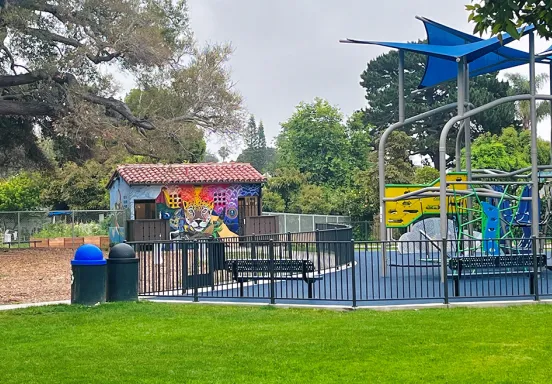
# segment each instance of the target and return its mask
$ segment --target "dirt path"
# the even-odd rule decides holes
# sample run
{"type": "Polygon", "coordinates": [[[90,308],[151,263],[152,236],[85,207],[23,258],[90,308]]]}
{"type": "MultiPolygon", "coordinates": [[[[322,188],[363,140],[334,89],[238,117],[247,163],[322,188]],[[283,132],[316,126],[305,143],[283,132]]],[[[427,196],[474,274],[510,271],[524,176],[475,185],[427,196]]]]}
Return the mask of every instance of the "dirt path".
{"type": "Polygon", "coordinates": [[[18,250],[0,249],[0,304],[27,303],[70,299],[71,268],[70,264],[74,251],[70,249],[24,249],[18,250]]]}

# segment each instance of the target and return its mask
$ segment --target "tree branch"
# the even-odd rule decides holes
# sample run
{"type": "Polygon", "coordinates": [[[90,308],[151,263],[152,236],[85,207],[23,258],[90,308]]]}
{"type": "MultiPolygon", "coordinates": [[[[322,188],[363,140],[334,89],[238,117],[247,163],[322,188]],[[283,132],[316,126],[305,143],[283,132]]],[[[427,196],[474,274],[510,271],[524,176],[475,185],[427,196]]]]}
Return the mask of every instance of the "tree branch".
{"type": "Polygon", "coordinates": [[[101,56],[99,54],[95,56],[91,55],[92,54],[87,54],[88,59],[94,63],[95,64],[99,64],[103,62],[108,62],[112,60],[121,56],[122,56],[122,52],[116,52],[114,53],[108,54],[101,56]]]}
{"type": "Polygon", "coordinates": [[[129,154],[136,156],[143,156],[152,158],[154,160],[159,161],[160,159],[161,158],[157,156],[150,153],[151,154],[146,153],[142,153],[135,150],[126,143],[123,143],[123,145],[129,154]]]}
{"type": "Polygon", "coordinates": [[[0,100],[0,116],[18,115],[21,116],[55,116],[60,114],[61,108],[46,103],[36,102],[24,102],[5,100],[0,100]]]}
{"type": "MultiPolygon", "coordinates": [[[[133,125],[142,130],[154,130],[156,126],[147,120],[135,117],[126,104],[119,100],[112,98],[107,98],[95,95],[90,93],[77,91],[76,94],[85,100],[95,104],[102,105],[116,112],[133,125]]],[[[22,75],[0,76],[0,88],[4,88],[28,84],[51,78],[54,81],[59,84],[66,84],[70,86],[78,86],[78,81],[74,75],[69,73],[56,73],[51,77],[43,72],[32,72],[22,75]]],[[[3,113],[0,109],[0,115],[20,114],[21,115],[37,116],[48,115],[55,115],[59,113],[60,109],[42,103],[36,103],[35,108],[31,109],[36,112],[25,113],[22,109],[22,113],[12,112],[8,113],[13,107],[4,107],[8,112],[3,113]],[[38,108],[39,105],[43,107],[38,108]],[[46,108],[47,105],[50,109],[46,108]]]]}
{"type": "Polygon", "coordinates": [[[119,100],[112,98],[106,98],[88,93],[79,93],[79,96],[88,101],[95,104],[102,105],[113,110],[121,115],[132,124],[137,127],[141,129],[148,130],[154,130],[155,126],[150,122],[146,120],[138,118],[134,116],[126,104],[119,100]]]}
{"type": "Polygon", "coordinates": [[[48,78],[48,75],[44,72],[39,71],[37,72],[32,72],[24,74],[16,75],[8,75],[0,76],[0,88],[4,88],[34,83],[48,78]]]}
{"type": "Polygon", "coordinates": [[[26,28],[22,31],[36,37],[47,39],[52,41],[57,42],[77,48],[83,46],[79,41],[74,39],[70,38],[45,30],[34,28],[26,28]]]}

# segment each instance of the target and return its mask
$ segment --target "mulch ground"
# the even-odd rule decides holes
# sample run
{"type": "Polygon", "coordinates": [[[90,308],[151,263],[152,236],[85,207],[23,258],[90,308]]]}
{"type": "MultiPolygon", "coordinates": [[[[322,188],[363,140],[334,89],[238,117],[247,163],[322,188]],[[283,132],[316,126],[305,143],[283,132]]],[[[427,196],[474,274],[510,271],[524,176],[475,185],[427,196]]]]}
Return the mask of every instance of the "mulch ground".
{"type": "Polygon", "coordinates": [[[71,249],[0,249],[0,304],[10,304],[65,300],[70,299],[71,270],[70,261],[73,257],[75,251],[71,249]]]}

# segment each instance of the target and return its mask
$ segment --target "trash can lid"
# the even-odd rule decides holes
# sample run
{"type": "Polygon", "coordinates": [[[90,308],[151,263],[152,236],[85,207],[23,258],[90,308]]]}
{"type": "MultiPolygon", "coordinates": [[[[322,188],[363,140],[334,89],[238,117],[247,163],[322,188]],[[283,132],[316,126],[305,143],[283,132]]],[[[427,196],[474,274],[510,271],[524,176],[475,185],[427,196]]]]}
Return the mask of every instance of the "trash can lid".
{"type": "Polygon", "coordinates": [[[77,249],[75,253],[74,258],[71,262],[72,265],[103,265],[107,263],[103,256],[103,253],[100,248],[92,244],[84,244],[77,249]]]}
{"type": "Polygon", "coordinates": [[[134,250],[133,247],[128,244],[124,243],[121,243],[114,245],[111,249],[109,253],[109,259],[132,259],[136,258],[136,255],[134,250]]]}

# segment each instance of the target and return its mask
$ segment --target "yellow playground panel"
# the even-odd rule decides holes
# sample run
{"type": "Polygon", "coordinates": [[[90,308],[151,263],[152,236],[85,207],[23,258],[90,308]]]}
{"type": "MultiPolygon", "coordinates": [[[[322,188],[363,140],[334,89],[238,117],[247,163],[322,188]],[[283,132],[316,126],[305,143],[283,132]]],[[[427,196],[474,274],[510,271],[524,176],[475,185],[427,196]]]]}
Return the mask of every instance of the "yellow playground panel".
{"type": "MultiPolygon", "coordinates": [[[[433,215],[438,216],[440,212],[440,205],[439,196],[433,197],[415,197],[398,201],[385,201],[386,219],[386,226],[390,228],[398,228],[405,227],[412,224],[425,215],[433,215]]],[[[438,179],[431,184],[416,184],[412,185],[406,184],[394,184],[386,185],[385,190],[385,198],[391,198],[396,197],[428,187],[440,187],[440,180],[438,179]]],[[[456,213],[456,207],[463,207],[465,204],[465,200],[459,196],[447,196],[447,213],[456,213]]],[[[468,180],[465,172],[456,172],[447,174],[447,182],[459,182],[468,180]]],[[[449,187],[449,189],[462,190],[468,190],[468,184],[456,184],[449,187]]]]}

